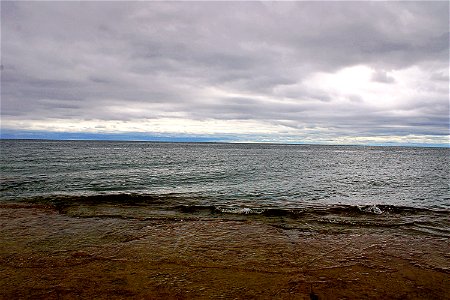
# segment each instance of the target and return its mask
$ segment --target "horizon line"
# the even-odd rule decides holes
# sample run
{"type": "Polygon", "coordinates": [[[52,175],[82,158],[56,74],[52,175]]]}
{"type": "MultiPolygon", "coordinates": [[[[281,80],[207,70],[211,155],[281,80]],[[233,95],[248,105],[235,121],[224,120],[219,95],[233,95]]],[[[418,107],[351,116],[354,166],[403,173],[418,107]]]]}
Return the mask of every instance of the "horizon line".
{"type": "Polygon", "coordinates": [[[371,143],[349,144],[313,142],[276,142],[272,141],[268,142],[262,141],[233,141],[195,140],[195,136],[191,139],[184,137],[173,138],[172,140],[168,137],[160,137],[160,140],[156,139],[141,140],[137,139],[106,139],[84,138],[50,138],[30,137],[26,138],[20,137],[4,137],[0,136],[0,141],[49,141],[90,142],[88,141],[97,142],[120,142],[127,143],[125,142],[146,143],[169,143],[186,144],[190,143],[195,144],[225,144],[229,145],[234,144],[277,145],[306,146],[332,146],[365,147],[398,147],[421,148],[450,148],[450,144],[439,144],[411,143],[407,144],[405,143],[371,143]]]}

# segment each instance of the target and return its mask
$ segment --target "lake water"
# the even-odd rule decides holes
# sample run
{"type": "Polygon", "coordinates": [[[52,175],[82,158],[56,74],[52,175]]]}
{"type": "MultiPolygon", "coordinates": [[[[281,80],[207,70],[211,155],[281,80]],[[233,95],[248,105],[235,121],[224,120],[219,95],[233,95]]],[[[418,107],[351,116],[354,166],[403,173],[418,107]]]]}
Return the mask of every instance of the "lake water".
{"type": "Polygon", "coordinates": [[[330,215],[329,222],[342,222],[342,216],[352,218],[366,216],[363,223],[367,224],[367,218],[378,218],[376,224],[392,224],[391,220],[379,218],[396,215],[395,223],[422,224],[433,227],[447,227],[450,205],[449,173],[450,148],[380,147],[299,145],[179,143],[78,141],[1,140],[0,202],[28,202],[57,203],[72,206],[80,205],[129,206],[139,207],[140,217],[148,212],[158,214],[255,215],[301,219],[305,214],[314,215],[322,220],[330,215]]]}

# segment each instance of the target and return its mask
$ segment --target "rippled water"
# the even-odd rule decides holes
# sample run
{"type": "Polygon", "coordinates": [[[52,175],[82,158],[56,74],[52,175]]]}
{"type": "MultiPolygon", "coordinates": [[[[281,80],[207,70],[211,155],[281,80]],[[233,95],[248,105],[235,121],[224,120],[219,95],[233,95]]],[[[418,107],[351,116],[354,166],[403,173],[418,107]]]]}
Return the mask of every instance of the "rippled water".
{"type": "Polygon", "coordinates": [[[237,144],[160,143],[138,142],[54,141],[23,141],[1,140],[1,199],[21,199],[26,197],[61,194],[68,195],[90,195],[102,193],[130,193],[158,195],[172,193],[202,198],[203,204],[220,204],[280,207],[294,207],[323,204],[372,205],[384,204],[428,208],[450,208],[449,175],[449,149],[437,148],[376,147],[237,144]]]}

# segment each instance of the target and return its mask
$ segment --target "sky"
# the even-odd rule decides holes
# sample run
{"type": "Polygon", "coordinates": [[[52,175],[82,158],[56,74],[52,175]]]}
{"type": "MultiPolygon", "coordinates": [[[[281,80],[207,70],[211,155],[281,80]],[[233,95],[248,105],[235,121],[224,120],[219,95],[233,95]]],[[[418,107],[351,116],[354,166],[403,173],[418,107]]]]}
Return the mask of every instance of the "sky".
{"type": "Polygon", "coordinates": [[[203,141],[394,145],[449,145],[449,2],[124,2],[38,2],[15,2],[1,1],[1,138],[38,138],[170,140],[198,140],[203,141]]]}

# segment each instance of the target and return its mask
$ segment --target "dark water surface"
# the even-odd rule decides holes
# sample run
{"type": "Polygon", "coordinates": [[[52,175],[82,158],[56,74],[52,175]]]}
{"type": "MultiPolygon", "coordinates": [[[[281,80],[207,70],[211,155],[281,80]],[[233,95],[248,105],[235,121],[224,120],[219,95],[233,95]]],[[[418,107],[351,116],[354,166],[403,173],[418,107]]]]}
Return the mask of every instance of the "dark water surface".
{"type": "Polygon", "coordinates": [[[358,225],[409,226],[427,232],[449,235],[450,188],[449,156],[450,148],[440,148],[333,146],[248,144],[157,143],[146,142],[69,141],[1,140],[0,202],[41,202],[57,204],[70,209],[74,214],[93,214],[91,207],[96,206],[96,212],[126,216],[201,215],[213,216],[222,215],[258,216],[266,218],[285,218],[299,222],[313,219],[318,222],[358,225]]]}

